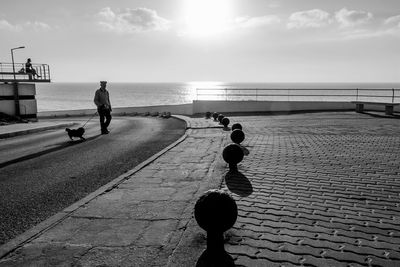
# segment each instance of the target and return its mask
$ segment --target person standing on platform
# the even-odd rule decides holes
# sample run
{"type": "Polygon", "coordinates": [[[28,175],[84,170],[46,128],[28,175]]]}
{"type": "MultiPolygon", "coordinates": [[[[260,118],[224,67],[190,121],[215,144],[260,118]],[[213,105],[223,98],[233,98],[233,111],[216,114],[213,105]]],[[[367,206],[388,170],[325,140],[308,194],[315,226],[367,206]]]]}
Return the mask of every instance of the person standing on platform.
{"type": "Polygon", "coordinates": [[[100,81],[100,89],[96,90],[95,96],[94,99],[94,103],[96,104],[98,112],[100,118],[101,134],[108,134],[109,132],[108,127],[111,121],[111,112],[112,110],[110,101],[109,97],[109,93],[106,88],[107,82],[108,81],[100,81]]]}

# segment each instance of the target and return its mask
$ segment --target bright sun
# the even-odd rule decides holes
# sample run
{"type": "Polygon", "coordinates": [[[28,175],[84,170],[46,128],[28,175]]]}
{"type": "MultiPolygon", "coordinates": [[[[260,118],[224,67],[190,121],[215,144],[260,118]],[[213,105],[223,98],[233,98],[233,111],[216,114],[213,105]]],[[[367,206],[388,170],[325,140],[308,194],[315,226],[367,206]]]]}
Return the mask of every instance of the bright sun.
{"type": "Polygon", "coordinates": [[[192,36],[197,37],[207,37],[214,36],[226,30],[228,26],[227,22],[231,11],[231,7],[230,0],[185,0],[185,4],[186,4],[184,12],[185,16],[185,22],[186,26],[185,33],[192,36]]]}

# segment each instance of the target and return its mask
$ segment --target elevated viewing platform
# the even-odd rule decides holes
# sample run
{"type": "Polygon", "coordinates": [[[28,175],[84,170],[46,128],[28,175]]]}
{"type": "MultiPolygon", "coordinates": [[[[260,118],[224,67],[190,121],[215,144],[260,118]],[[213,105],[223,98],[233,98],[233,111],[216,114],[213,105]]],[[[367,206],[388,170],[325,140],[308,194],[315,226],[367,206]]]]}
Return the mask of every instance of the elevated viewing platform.
{"type": "Polygon", "coordinates": [[[9,116],[14,116],[19,118],[36,119],[37,117],[37,102],[35,97],[36,93],[36,83],[47,83],[51,82],[49,65],[45,64],[32,64],[28,65],[30,61],[26,63],[0,63],[0,114],[3,113],[9,116]]]}
{"type": "Polygon", "coordinates": [[[32,64],[32,69],[35,70],[37,75],[35,75],[31,72],[27,71],[25,67],[25,63],[14,63],[14,65],[11,63],[0,63],[0,82],[8,83],[11,82],[16,82],[43,83],[47,83],[51,82],[49,65],[45,64],[32,64]]]}

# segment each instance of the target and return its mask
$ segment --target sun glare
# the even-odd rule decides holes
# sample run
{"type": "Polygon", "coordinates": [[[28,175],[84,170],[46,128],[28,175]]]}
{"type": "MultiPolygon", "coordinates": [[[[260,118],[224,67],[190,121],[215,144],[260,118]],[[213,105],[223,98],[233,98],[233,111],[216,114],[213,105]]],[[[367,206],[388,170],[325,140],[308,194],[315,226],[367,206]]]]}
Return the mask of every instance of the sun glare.
{"type": "Polygon", "coordinates": [[[227,22],[229,18],[231,11],[231,5],[228,0],[186,0],[185,3],[186,5],[184,10],[185,22],[185,34],[195,37],[207,37],[214,36],[227,30],[228,26],[227,22]]]}

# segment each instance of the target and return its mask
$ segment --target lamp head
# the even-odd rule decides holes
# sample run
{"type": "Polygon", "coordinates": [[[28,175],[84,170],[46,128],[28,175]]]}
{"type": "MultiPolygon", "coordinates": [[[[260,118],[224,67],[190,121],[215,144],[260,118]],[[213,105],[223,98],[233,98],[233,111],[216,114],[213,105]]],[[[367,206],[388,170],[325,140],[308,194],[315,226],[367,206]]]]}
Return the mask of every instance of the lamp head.
{"type": "Polygon", "coordinates": [[[13,48],[10,50],[22,49],[26,47],[24,46],[20,46],[20,47],[13,48]]]}

